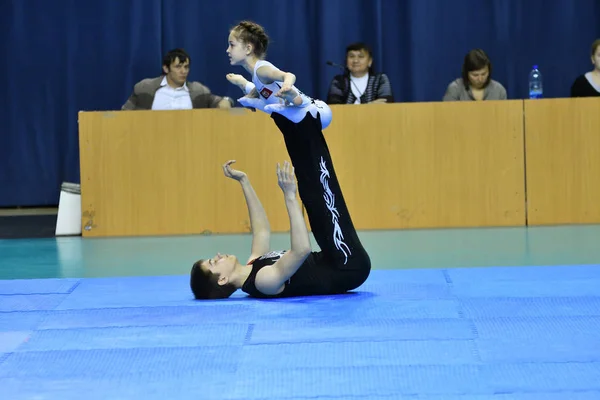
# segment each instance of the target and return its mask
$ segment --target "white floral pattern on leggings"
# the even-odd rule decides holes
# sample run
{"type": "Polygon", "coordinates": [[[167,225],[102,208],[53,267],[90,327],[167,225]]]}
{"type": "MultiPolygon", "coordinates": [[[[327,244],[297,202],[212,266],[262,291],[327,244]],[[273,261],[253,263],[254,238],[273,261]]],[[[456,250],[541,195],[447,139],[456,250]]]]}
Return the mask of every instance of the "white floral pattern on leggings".
{"type": "Polygon", "coordinates": [[[321,173],[320,178],[324,191],[324,197],[327,207],[332,215],[332,222],[334,226],[333,233],[333,238],[336,248],[344,254],[345,258],[345,265],[351,252],[348,246],[343,242],[344,236],[338,222],[339,214],[335,206],[335,196],[329,187],[327,178],[329,178],[330,174],[326,166],[325,160],[321,156],[320,167],[321,173]]]}

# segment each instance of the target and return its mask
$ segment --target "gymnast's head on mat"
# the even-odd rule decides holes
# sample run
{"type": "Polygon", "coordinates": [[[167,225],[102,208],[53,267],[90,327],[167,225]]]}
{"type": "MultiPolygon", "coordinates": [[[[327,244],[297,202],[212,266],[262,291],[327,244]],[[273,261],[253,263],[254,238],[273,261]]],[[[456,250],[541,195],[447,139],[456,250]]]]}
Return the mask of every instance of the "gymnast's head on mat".
{"type": "Polygon", "coordinates": [[[221,299],[230,297],[241,285],[237,276],[236,272],[241,266],[236,257],[232,255],[224,255],[218,254],[212,258],[195,262],[192,268],[191,273],[190,285],[196,299],[221,299]]]}

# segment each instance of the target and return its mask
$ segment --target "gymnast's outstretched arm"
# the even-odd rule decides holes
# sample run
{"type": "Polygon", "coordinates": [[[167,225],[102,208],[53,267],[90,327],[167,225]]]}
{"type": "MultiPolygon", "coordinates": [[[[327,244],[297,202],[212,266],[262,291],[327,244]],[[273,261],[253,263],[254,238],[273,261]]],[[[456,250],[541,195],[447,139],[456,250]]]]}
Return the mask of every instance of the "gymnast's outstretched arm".
{"type": "Polygon", "coordinates": [[[283,192],[286,206],[290,222],[290,229],[291,249],[288,251],[274,264],[263,268],[257,273],[255,281],[256,288],[261,292],[268,295],[272,295],[280,293],[284,286],[285,282],[291,278],[301,266],[311,252],[311,245],[307,227],[297,195],[297,186],[296,179],[293,168],[289,162],[285,162],[282,168],[277,164],[278,183],[283,192]]]}
{"type": "Polygon", "coordinates": [[[269,252],[270,250],[270,242],[271,230],[267,215],[249,179],[245,173],[231,168],[231,164],[235,163],[235,160],[231,160],[223,165],[224,175],[238,181],[241,185],[248,209],[252,233],[252,243],[251,254],[248,262],[269,252]]]}
{"type": "Polygon", "coordinates": [[[244,92],[247,97],[258,98],[258,93],[256,90],[255,85],[251,82],[247,80],[241,75],[237,74],[230,73],[226,75],[226,79],[231,83],[236,86],[244,92]]]}

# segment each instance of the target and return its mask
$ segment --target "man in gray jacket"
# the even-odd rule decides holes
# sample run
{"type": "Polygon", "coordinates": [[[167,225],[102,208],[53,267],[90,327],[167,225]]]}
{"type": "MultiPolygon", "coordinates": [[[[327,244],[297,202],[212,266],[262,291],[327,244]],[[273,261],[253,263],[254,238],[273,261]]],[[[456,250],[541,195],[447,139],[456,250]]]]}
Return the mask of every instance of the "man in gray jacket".
{"type": "Polygon", "coordinates": [[[184,49],[175,49],[170,51],[164,56],[162,65],[163,75],[155,78],[144,79],[136,84],[131,95],[123,106],[121,110],[173,110],[207,108],[231,108],[234,104],[233,100],[227,97],[222,97],[211,93],[210,89],[198,82],[187,82],[191,59],[184,49]]]}

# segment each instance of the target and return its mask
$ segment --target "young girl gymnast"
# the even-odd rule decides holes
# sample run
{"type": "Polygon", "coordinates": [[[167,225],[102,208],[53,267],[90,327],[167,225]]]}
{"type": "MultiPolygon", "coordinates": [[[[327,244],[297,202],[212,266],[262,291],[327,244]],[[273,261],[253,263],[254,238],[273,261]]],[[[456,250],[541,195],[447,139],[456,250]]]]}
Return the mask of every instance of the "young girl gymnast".
{"type": "Polygon", "coordinates": [[[231,65],[241,66],[252,75],[251,83],[241,75],[232,73],[225,75],[229,82],[239,87],[246,94],[239,101],[243,106],[258,109],[268,114],[275,112],[284,116],[292,122],[297,123],[303,120],[308,112],[315,118],[319,115],[323,130],[329,126],[332,116],[331,110],[325,102],[307,96],[295,86],[296,76],[292,73],[283,71],[264,59],[269,43],[269,39],[263,27],[251,21],[242,21],[230,31],[227,52],[231,65]]]}

